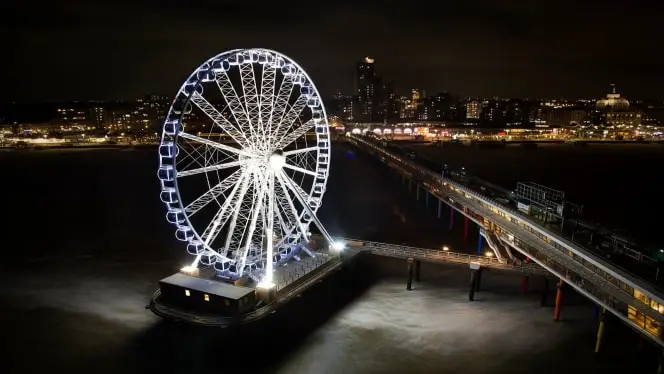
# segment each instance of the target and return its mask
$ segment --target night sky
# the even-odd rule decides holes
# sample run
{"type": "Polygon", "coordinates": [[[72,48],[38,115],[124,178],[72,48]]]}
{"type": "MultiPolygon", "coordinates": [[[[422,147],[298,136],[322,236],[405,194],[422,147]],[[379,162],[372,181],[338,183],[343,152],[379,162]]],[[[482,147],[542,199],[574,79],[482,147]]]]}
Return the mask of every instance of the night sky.
{"type": "Polygon", "coordinates": [[[354,64],[366,54],[376,59],[376,68],[402,92],[414,87],[423,88],[430,94],[445,90],[462,95],[523,97],[602,96],[610,83],[616,83],[620,91],[630,98],[663,98],[664,64],[664,28],[661,23],[662,1],[533,1],[359,1],[270,1],[246,2],[181,0],[117,0],[69,1],[3,0],[0,6],[0,28],[4,52],[0,60],[0,100],[51,100],[133,98],[152,92],[173,94],[188,74],[201,62],[215,54],[231,48],[254,47],[272,48],[290,56],[305,68],[326,96],[338,89],[349,92],[352,87],[354,64]]]}

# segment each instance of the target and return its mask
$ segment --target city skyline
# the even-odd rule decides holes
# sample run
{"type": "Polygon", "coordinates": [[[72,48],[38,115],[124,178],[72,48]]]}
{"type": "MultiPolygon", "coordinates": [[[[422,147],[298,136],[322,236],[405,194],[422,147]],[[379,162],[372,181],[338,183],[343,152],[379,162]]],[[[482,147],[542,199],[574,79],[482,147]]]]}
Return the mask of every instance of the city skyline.
{"type": "Polygon", "coordinates": [[[656,17],[658,4],[653,2],[652,12],[644,12],[632,5],[592,4],[558,1],[555,6],[533,5],[527,2],[496,2],[492,5],[462,2],[441,5],[435,13],[419,8],[382,6],[380,14],[368,5],[339,2],[310,9],[293,5],[293,11],[285,12],[266,5],[260,15],[252,14],[246,5],[191,1],[186,7],[146,1],[120,7],[104,1],[82,6],[63,3],[52,5],[36,1],[5,5],[2,11],[10,17],[0,28],[18,37],[9,40],[5,49],[13,57],[2,61],[1,78],[7,88],[0,96],[1,101],[36,101],[103,100],[139,97],[149,92],[168,94],[176,91],[181,81],[200,60],[233,47],[262,46],[281,50],[305,67],[315,79],[323,96],[330,97],[336,90],[352,91],[353,62],[367,55],[375,59],[382,74],[392,80],[398,93],[418,87],[432,93],[443,91],[453,92],[462,96],[499,97],[602,97],[609,83],[615,83],[626,96],[660,100],[664,95],[657,84],[664,76],[654,57],[663,52],[656,17]],[[44,17],[32,11],[34,4],[39,6],[44,17]]]}

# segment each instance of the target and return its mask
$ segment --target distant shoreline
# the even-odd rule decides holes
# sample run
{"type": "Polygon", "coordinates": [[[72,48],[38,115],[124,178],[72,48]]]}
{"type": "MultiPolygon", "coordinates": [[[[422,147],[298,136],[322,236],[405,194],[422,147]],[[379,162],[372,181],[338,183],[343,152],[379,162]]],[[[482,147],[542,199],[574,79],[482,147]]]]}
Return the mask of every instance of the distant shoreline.
{"type": "Polygon", "coordinates": [[[57,146],[48,146],[26,147],[0,147],[0,152],[40,152],[52,150],[74,150],[81,151],[104,150],[113,150],[136,149],[148,149],[157,148],[159,144],[148,144],[128,145],[124,144],[120,145],[115,145],[106,144],[102,145],[79,145],[57,146]]]}

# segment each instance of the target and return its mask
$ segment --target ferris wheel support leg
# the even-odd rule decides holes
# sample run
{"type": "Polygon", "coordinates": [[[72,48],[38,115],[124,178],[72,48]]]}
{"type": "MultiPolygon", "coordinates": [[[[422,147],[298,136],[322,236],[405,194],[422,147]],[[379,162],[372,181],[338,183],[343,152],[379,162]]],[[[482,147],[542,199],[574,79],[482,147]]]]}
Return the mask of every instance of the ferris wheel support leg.
{"type": "MultiPolygon", "coordinates": [[[[299,230],[302,236],[308,240],[307,230],[301,222],[301,218],[299,213],[295,207],[293,201],[288,195],[288,191],[290,190],[283,181],[278,173],[276,173],[275,176],[278,182],[285,195],[285,199],[288,207],[296,218],[297,223],[297,227],[299,230]]],[[[313,256],[308,250],[305,246],[302,246],[306,253],[313,257],[313,256]]]]}
{"type": "Polygon", "coordinates": [[[334,240],[324,227],[318,218],[315,214],[311,209],[304,199],[298,192],[292,184],[292,181],[286,175],[285,177],[281,171],[276,177],[283,183],[293,192],[296,198],[304,208],[307,213],[311,216],[312,220],[323,236],[334,249],[339,250],[341,249],[341,245],[334,240]]]}
{"type": "MultiPolygon", "coordinates": [[[[252,243],[251,241],[253,237],[256,227],[258,219],[263,207],[264,199],[268,189],[266,184],[260,191],[257,200],[256,204],[252,213],[251,220],[249,224],[248,230],[245,241],[245,246],[244,251],[242,251],[241,257],[239,262],[240,266],[237,273],[241,276],[243,275],[247,257],[249,251],[252,243]]],[[[258,174],[257,170],[255,173],[258,174]]]]}
{"type": "Polygon", "coordinates": [[[201,254],[200,254],[196,256],[191,265],[191,267],[196,268],[197,268],[202,256],[201,254]]]}
{"type": "Polygon", "coordinates": [[[275,178],[274,172],[270,172],[268,178],[268,212],[266,233],[267,245],[267,251],[266,266],[264,276],[262,283],[269,285],[273,284],[273,273],[274,269],[273,260],[273,243],[274,215],[274,209],[275,197],[274,199],[275,190],[274,186],[275,178]]]}

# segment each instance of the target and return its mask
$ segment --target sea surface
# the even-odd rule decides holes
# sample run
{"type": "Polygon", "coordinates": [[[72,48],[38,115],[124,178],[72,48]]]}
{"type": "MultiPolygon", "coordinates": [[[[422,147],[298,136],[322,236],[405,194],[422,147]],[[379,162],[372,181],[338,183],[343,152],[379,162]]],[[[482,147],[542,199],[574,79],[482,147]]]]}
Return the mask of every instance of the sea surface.
{"type": "MultiPolygon", "coordinates": [[[[541,280],[531,279],[529,294],[520,294],[520,277],[488,273],[476,303],[467,301],[468,275],[464,268],[423,265],[422,281],[410,292],[405,291],[405,265],[400,261],[382,258],[364,260],[330,278],[263,322],[237,329],[207,329],[165,322],[144,309],[159,280],[178,270],[187,260],[185,250],[164,218],[165,210],[158,198],[155,150],[51,150],[0,153],[0,194],[3,204],[1,247],[4,253],[0,274],[0,320],[6,345],[0,354],[4,372],[187,373],[195,372],[356,373],[475,373],[646,372],[657,364],[647,343],[638,351],[638,337],[613,319],[607,322],[607,338],[600,355],[592,354],[597,323],[590,303],[568,291],[562,322],[553,323],[551,305],[540,307],[541,280]]],[[[446,154],[447,163],[463,165],[491,181],[507,184],[520,180],[531,180],[562,189],[604,220],[638,233],[657,226],[644,217],[664,208],[656,195],[660,189],[664,148],[609,147],[576,149],[556,148],[491,150],[461,149],[446,154]]],[[[446,213],[439,221],[433,201],[428,207],[376,161],[335,142],[329,182],[320,217],[332,235],[427,247],[449,246],[452,250],[474,253],[478,229],[471,225],[469,240],[463,240],[463,220],[458,216],[451,231],[446,213]]]]}

